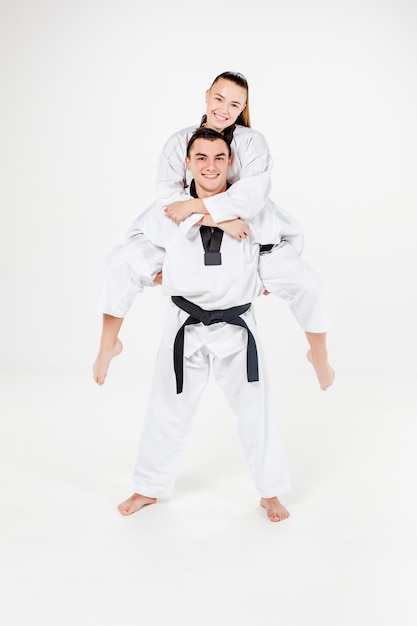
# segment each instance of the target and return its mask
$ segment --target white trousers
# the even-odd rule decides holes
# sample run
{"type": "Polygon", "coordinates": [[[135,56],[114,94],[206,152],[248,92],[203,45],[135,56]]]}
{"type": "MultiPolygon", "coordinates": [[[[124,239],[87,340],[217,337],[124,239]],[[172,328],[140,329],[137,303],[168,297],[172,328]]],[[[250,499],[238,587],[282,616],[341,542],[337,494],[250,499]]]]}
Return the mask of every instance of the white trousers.
{"type": "Polygon", "coordinates": [[[104,276],[96,305],[97,312],[104,313],[120,318],[125,318],[137,294],[142,292],[145,286],[151,286],[157,272],[161,270],[165,255],[165,251],[153,245],[142,233],[133,231],[123,245],[115,245],[108,256],[104,272],[104,276]]]}
{"type": "Polygon", "coordinates": [[[328,314],[324,285],[320,276],[310,265],[300,258],[291,244],[278,245],[270,253],[260,255],[258,271],[264,287],[273,294],[287,302],[291,311],[301,327],[305,332],[316,333],[327,333],[331,326],[328,314]]]}
{"type": "MultiPolygon", "coordinates": [[[[142,431],[134,473],[134,492],[150,497],[159,497],[168,495],[173,487],[185,448],[190,427],[202,393],[206,385],[212,363],[214,376],[236,416],[237,429],[251,476],[260,495],[264,497],[280,496],[291,488],[289,474],[278,422],[263,364],[261,350],[257,339],[260,382],[248,382],[246,370],[246,346],[237,352],[221,357],[215,356],[206,343],[184,360],[184,388],[182,394],[176,394],[176,389],[172,350],[163,342],[160,347],[154,373],[149,402],[142,431]]],[[[215,335],[217,325],[202,328],[205,339],[212,328],[215,335]]],[[[201,324],[192,327],[197,330],[201,324]]]]}

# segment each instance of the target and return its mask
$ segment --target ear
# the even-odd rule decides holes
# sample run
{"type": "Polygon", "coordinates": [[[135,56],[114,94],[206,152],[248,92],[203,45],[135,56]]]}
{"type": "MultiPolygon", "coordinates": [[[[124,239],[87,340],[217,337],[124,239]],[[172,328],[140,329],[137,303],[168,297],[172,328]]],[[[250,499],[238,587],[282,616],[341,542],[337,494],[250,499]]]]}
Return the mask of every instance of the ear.
{"type": "Polygon", "coordinates": [[[210,89],[207,89],[205,95],[205,101],[207,105],[208,96],[209,98],[210,89]]]}
{"type": "Polygon", "coordinates": [[[190,171],[191,170],[190,159],[187,157],[185,157],[185,161],[186,169],[190,171]]]}

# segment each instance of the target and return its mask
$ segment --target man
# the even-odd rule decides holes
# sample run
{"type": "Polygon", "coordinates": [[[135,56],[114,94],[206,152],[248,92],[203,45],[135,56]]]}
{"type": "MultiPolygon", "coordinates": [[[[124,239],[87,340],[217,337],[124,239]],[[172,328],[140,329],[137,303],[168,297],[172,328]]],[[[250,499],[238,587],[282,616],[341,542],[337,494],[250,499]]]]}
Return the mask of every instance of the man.
{"type": "MultiPolygon", "coordinates": [[[[261,497],[260,503],[266,510],[270,521],[282,521],[290,514],[277,498],[290,489],[290,481],[277,419],[262,360],[255,324],[250,305],[263,290],[262,280],[258,272],[260,245],[280,243],[279,222],[265,211],[248,226],[240,220],[229,226],[241,230],[240,241],[217,228],[209,216],[204,216],[197,225],[193,236],[184,239],[176,225],[161,212],[146,211],[138,221],[138,226],[143,234],[143,286],[150,283],[158,271],[163,270],[163,292],[171,297],[155,369],[148,409],[145,417],[134,474],[135,493],[117,507],[122,515],[129,515],[152,503],[172,489],[186,442],[188,430],[207,380],[211,356],[214,375],[237,417],[237,427],[250,472],[261,497]]],[[[189,142],[186,163],[194,178],[191,191],[198,198],[210,197],[227,189],[226,175],[231,163],[230,147],[222,135],[205,128],[196,131],[189,142]]]]}

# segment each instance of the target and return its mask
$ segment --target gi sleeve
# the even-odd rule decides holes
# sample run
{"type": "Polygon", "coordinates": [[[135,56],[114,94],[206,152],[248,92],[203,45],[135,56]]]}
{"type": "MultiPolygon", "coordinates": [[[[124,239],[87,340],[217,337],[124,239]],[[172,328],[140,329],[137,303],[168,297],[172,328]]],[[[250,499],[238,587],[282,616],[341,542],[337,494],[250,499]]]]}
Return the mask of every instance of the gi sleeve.
{"type": "Polygon", "coordinates": [[[234,159],[238,161],[240,168],[239,179],[225,192],[204,200],[204,204],[213,219],[216,223],[236,218],[251,219],[260,211],[268,199],[271,188],[270,174],[273,164],[268,145],[262,134],[257,132],[242,134],[237,141],[233,140],[232,146],[235,145],[234,159]]]}
{"type": "Polygon", "coordinates": [[[176,201],[181,201],[189,199],[186,189],[188,185],[185,163],[186,152],[188,140],[192,133],[184,131],[175,134],[170,137],[164,146],[160,155],[157,172],[156,185],[156,197],[159,208],[163,208],[176,201]]]}

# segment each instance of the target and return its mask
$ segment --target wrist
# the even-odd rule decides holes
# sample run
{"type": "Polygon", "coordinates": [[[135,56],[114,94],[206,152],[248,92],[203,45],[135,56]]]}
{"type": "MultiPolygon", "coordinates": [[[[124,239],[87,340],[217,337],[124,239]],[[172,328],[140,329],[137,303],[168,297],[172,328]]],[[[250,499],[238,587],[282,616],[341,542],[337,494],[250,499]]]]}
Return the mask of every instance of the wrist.
{"type": "Polygon", "coordinates": [[[200,198],[196,198],[191,200],[192,204],[192,206],[191,204],[192,209],[191,213],[196,213],[204,215],[205,215],[209,214],[203,202],[200,198]]]}

